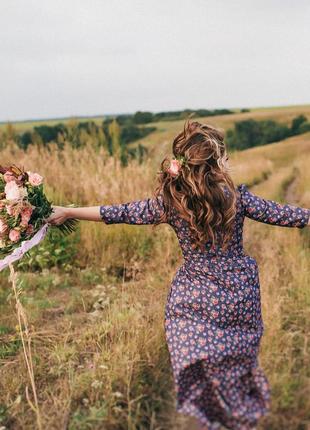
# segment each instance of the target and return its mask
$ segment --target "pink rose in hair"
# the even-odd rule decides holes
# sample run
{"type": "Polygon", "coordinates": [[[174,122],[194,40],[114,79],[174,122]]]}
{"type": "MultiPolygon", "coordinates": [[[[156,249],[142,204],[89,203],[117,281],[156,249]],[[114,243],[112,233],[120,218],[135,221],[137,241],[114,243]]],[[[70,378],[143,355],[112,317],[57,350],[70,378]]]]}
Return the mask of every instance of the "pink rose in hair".
{"type": "Polygon", "coordinates": [[[8,226],[4,221],[0,219],[0,234],[2,234],[6,232],[8,228],[8,226]]]}
{"type": "Polygon", "coordinates": [[[168,171],[171,175],[172,176],[177,176],[181,167],[181,165],[180,161],[176,159],[172,159],[169,166],[168,171]]]}
{"type": "Polygon", "coordinates": [[[41,185],[43,181],[43,177],[37,173],[35,173],[30,171],[28,172],[27,172],[29,177],[29,181],[31,185],[36,186],[37,186],[41,185]]]}
{"type": "Polygon", "coordinates": [[[4,181],[7,183],[12,181],[16,181],[14,180],[16,179],[13,173],[9,171],[6,171],[3,176],[4,181]]]}
{"type": "Polygon", "coordinates": [[[10,229],[9,235],[9,239],[13,242],[17,242],[20,238],[20,231],[16,229],[12,229],[11,231],[10,229]]]}

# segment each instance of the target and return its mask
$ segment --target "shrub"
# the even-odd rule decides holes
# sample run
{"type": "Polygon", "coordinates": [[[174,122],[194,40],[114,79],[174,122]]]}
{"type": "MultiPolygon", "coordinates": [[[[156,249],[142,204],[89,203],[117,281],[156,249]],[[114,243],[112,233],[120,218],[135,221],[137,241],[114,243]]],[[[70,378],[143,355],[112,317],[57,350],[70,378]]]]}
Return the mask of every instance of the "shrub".
{"type": "Polygon", "coordinates": [[[278,123],[272,120],[257,121],[253,119],[249,119],[236,122],[233,129],[229,129],[226,134],[226,139],[228,146],[232,149],[241,150],[282,140],[290,136],[306,132],[310,130],[310,124],[305,116],[301,115],[293,119],[291,128],[284,124],[278,123]]]}
{"type": "Polygon", "coordinates": [[[156,127],[137,127],[137,126],[133,124],[128,124],[130,125],[126,125],[121,128],[121,140],[126,144],[135,141],[144,137],[152,132],[156,130],[156,127]]]}
{"type": "Polygon", "coordinates": [[[73,265],[77,265],[75,260],[77,253],[77,248],[80,238],[78,232],[69,236],[65,236],[60,232],[52,228],[49,231],[44,241],[39,245],[31,249],[24,258],[17,263],[18,270],[33,271],[47,269],[54,267],[61,267],[64,271],[69,271],[73,265]]]}
{"type": "Polygon", "coordinates": [[[25,150],[29,145],[33,143],[32,140],[32,133],[30,131],[26,131],[26,132],[22,134],[18,142],[20,147],[25,150]]]}
{"type": "Polygon", "coordinates": [[[59,133],[65,135],[67,130],[67,128],[62,124],[58,124],[54,126],[43,125],[41,126],[34,127],[34,131],[40,136],[44,144],[46,144],[52,141],[56,142],[59,133]]]}
{"type": "Polygon", "coordinates": [[[300,134],[301,130],[301,128],[307,124],[308,124],[309,127],[309,123],[307,123],[307,117],[306,117],[303,115],[299,115],[292,120],[291,131],[292,135],[300,134]]]}

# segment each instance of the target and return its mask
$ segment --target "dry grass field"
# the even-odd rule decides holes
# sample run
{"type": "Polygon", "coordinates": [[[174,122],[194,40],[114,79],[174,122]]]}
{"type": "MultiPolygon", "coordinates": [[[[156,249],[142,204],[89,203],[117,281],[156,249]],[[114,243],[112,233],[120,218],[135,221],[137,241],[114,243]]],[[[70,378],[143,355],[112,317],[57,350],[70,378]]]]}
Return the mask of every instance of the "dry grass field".
{"type": "MultiPolygon", "coordinates": [[[[78,231],[64,242],[58,238],[54,247],[46,241],[40,246],[33,258],[42,269],[18,269],[18,276],[21,283],[23,304],[27,312],[32,340],[35,375],[43,426],[46,430],[103,430],[190,430],[187,419],[175,413],[173,384],[164,333],[164,307],[171,279],[182,258],[173,230],[168,225],[152,226],[108,225],[101,223],[81,222],[78,231]],[[64,263],[49,267],[49,262],[57,253],[64,257],[64,263]]],[[[259,262],[265,332],[261,348],[260,361],[272,386],[272,411],[260,425],[259,430],[308,430],[310,425],[310,347],[309,230],[278,227],[245,220],[245,249],[259,262]]],[[[90,145],[78,150],[66,146],[61,155],[55,146],[49,150],[31,145],[25,153],[11,141],[1,152],[1,164],[16,162],[44,175],[48,194],[55,204],[96,205],[142,199],[152,194],[161,157],[170,154],[171,139],[184,126],[182,121],[157,123],[158,130],[142,140],[150,150],[150,157],[141,165],[133,161],[124,169],[103,150],[97,151],[90,145]]],[[[310,132],[276,143],[232,154],[231,161],[232,174],[236,183],[246,182],[257,195],[310,208],[310,132]]],[[[14,303],[7,269],[0,273],[0,429],[28,430],[36,428],[35,417],[26,400],[25,391],[28,379],[17,329],[14,303]]],[[[240,118],[271,119],[287,122],[300,113],[310,116],[310,106],[281,109],[264,109],[247,113],[208,118],[207,122],[226,129],[240,118]]]]}

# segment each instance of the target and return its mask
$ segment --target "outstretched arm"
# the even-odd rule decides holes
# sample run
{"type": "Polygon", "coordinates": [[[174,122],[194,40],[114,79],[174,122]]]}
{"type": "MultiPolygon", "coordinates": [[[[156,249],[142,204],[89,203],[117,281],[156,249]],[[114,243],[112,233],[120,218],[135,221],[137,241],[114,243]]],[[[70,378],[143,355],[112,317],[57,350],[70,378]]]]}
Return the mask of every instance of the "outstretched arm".
{"type": "Polygon", "coordinates": [[[117,224],[121,223],[132,224],[153,224],[159,221],[161,216],[165,213],[162,196],[155,198],[148,198],[141,200],[133,201],[125,203],[100,206],[100,218],[107,224],[117,224]]]}
{"type": "Polygon", "coordinates": [[[295,227],[302,228],[310,224],[310,209],[295,206],[288,204],[281,204],[275,201],[265,199],[254,194],[249,190],[245,184],[241,184],[238,188],[241,196],[241,201],[244,211],[244,215],[250,218],[263,223],[285,227],[295,227]]]}
{"type": "Polygon", "coordinates": [[[96,221],[102,221],[100,215],[100,206],[70,208],[58,206],[53,206],[53,212],[47,220],[50,224],[55,225],[59,225],[65,222],[68,218],[73,218],[81,220],[96,221]]]}
{"type": "Polygon", "coordinates": [[[121,223],[132,224],[153,224],[159,221],[160,217],[164,212],[164,207],[162,197],[160,196],[157,198],[148,198],[140,200],[117,204],[105,205],[89,207],[69,208],[53,206],[54,213],[49,217],[47,221],[55,225],[62,224],[67,218],[75,218],[81,220],[98,221],[102,221],[106,224],[117,224],[121,223]]]}

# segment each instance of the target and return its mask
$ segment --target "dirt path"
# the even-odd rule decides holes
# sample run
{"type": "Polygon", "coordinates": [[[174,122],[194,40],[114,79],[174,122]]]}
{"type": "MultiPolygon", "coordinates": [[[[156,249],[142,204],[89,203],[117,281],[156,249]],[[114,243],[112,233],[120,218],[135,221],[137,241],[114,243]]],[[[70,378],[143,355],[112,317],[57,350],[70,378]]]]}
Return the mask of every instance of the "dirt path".
{"type": "Polygon", "coordinates": [[[290,183],[286,186],[285,193],[285,198],[287,202],[293,204],[297,204],[298,200],[297,196],[298,184],[298,173],[295,173],[290,183]]]}

